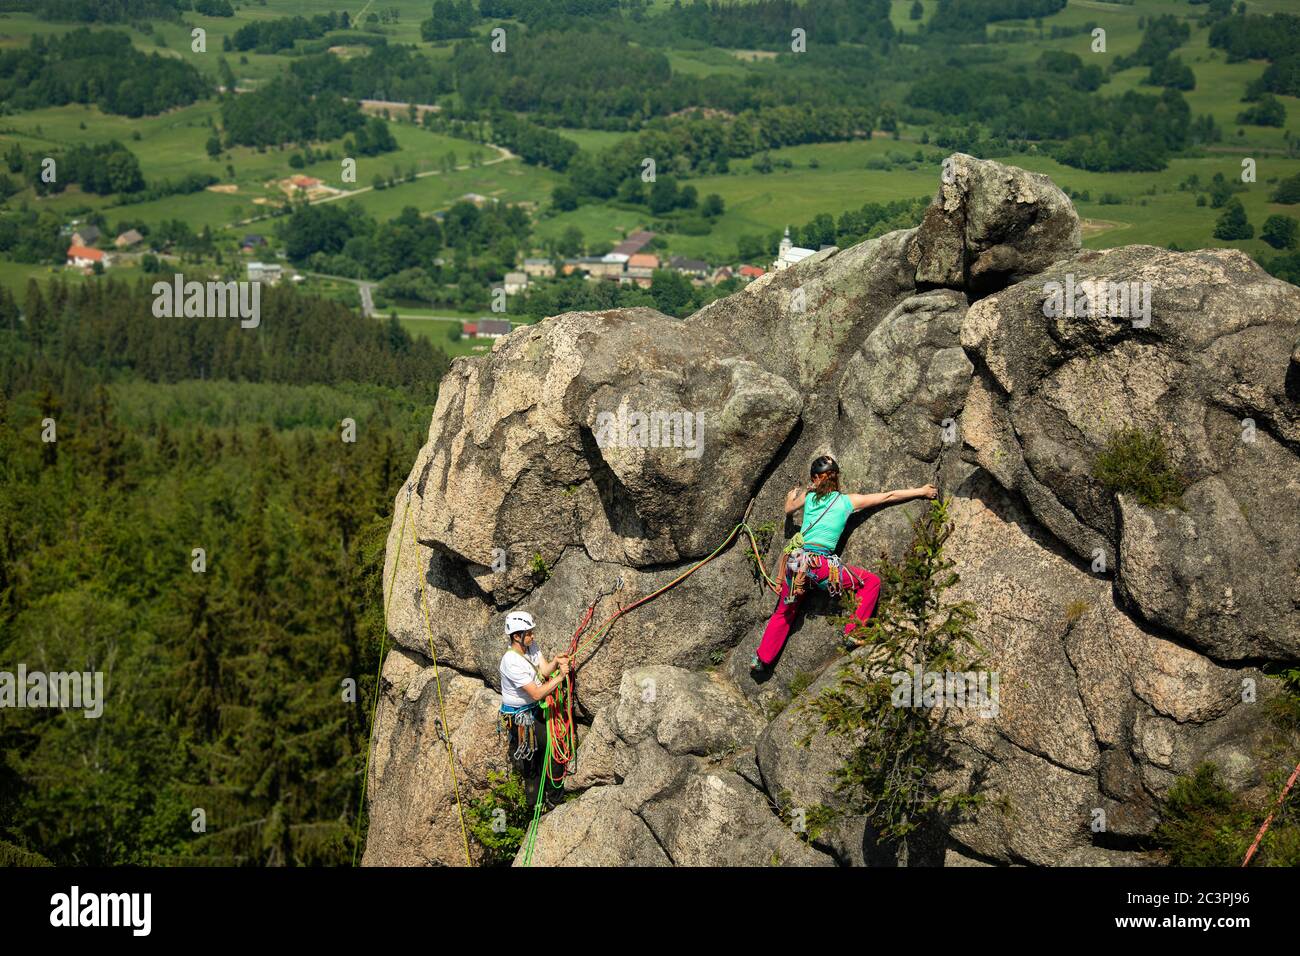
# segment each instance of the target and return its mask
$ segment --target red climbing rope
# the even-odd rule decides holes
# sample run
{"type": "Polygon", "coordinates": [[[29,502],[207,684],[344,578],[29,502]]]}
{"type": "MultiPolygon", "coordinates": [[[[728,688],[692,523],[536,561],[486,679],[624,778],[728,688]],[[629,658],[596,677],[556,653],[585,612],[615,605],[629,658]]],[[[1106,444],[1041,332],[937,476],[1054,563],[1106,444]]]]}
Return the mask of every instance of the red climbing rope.
{"type": "MultiPolygon", "coordinates": [[[[576,726],[573,715],[574,689],[574,675],[571,669],[562,683],[545,701],[547,717],[547,730],[551,744],[551,758],[544,770],[553,785],[561,785],[576,751],[576,726]]],[[[587,610],[572,637],[569,649],[570,661],[576,652],[580,638],[594,616],[595,608],[594,602],[587,610]]]]}
{"type": "Polygon", "coordinates": [[[574,675],[577,668],[577,657],[590,641],[593,645],[587,655],[588,660],[619,618],[665,593],[721,554],[743,530],[750,538],[753,557],[766,586],[779,593],[779,587],[765,571],[754,532],[747,522],[753,506],[752,501],[742,520],[712,553],[666,584],[628,605],[619,607],[587,640],[584,636],[595,614],[596,604],[590,605],[573,635],[569,648],[570,671],[563,682],[545,701],[546,725],[550,748],[550,758],[543,772],[554,786],[561,785],[576,754],[576,723],[574,719],[574,675]]]}
{"type": "Polygon", "coordinates": [[[1282,805],[1295,782],[1300,775],[1300,764],[1297,764],[1281,793],[1273,809],[1263,823],[1245,857],[1241,866],[1246,867],[1255,853],[1271,824],[1277,811],[1282,805]]]}

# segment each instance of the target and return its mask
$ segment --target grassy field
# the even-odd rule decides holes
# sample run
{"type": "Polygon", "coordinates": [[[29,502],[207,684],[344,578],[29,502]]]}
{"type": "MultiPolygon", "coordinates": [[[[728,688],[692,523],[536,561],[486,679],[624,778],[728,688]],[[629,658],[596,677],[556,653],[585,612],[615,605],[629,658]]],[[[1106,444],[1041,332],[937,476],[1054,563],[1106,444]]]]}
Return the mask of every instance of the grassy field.
{"type": "Polygon", "coordinates": [[[576,143],[581,149],[595,152],[611,146],[630,134],[624,132],[566,128],[556,128],[556,132],[576,143]]]}
{"type": "Polygon", "coordinates": [[[582,233],[589,248],[601,248],[614,245],[629,232],[645,227],[650,217],[646,214],[594,205],[587,205],[570,212],[565,212],[542,219],[535,224],[534,235],[539,243],[558,238],[571,226],[576,226],[582,233]]]}
{"type": "Polygon", "coordinates": [[[451,335],[452,331],[460,327],[460,320],[452,321],[423,318],[399,318],[399,322],[412,336],[428,339],[450,356],[475,355],[484,355],[491,351],[493,339],[470,339],[462,338],[453,342],[451,335]]]}
{"type": "MultiPolygon", "coordinates": [[[[1228,64],[1195,21],[1205,10],[1181,0],[1147,0],[1137,5],[1071,0],[1064,11],[1043,21],[1043,36],[991,44],[1006,64],[1032,63],[1049,43],[1104,65],[1135,50],[1141,40],[1140,17],[1170,13],[1193,24],[1192,37],[1177,53],[1197,73],[1197,88],[1185,94],[1195,116],[1208,112],[1224,131],[1224,141],[1199,157],[1180,158],[1158,173],[1089,173],[1034,154],[1004,156],[1001,160],[1048,174],[1060,185],[1091,196],[1075,204],[1088,222],[1084,243],[1095,248],[1136,242],[1189,247],[1229,244],[1259,257],[1275,254],[1258,239],[1228,244],[1210,238],[1220,211],[1195,205],[1196,193],[1177,188],[1193,172],[1206,184],[1217,171],[1238,180],[1242,157],[1258,161],[1258,182],[1239,195],[1257,232],[1269,214],[1297,212],[1266,201],[1277,179],[1300,172],[1300,160],[1284,158],[1284,130],[1237,125],[1241,94],[1264,67],[1260,62],[1228,64]],[[1107,30],[1107,52],[1092,54],[1087,34],[1051,41],[1045,36],[1052,26],[1079,26],[1092,20],[1107,30]],[[1119,202],[1100,202],[1105,193],[1119,202]]],[[[125,218],[155,223],[176,217],[226,236],[272,229],[269,220],[246,226],[237,221],[267,212],[257,200],[282,200],[277,181],[298,171],[288,166],[293,149],[231,149],[212,160],[204,148],[220,106],[212,100],[160,116],[131,120],[75,105],[0,116],[0,151],[15,141],[28,151],[57,150],[75,143],[119,139],[136,154],[150,183],[196,171],[212,173],[234,192],[209,191],[136,205],[110,206],[108,198],[85,195],[75,188],[39,203],[66,216],[102,209],[112,224],[125,218]]],[[[750,160],[734,160],[729,174],[690,179],[701,196],[717,192],[727,207],[707,237],[663,233],[670,254],[691,255],[717,263],[734,261],[738,239],[876,202],[932,195],[939,180],[939,148],[923,146],[923,161],[870,170],[866,163],[894,154],[915,154],[921,129],[907,128],[900,143],[889,138],[791,147],[771,152],[772,159],[792,165],[759,175],[750,160]]],[[[341,183],[339,159],[316,161],[301,171],[335,187],[360,190],[351,198],[375,218],[389,218],[411,205],[427,215],[472,192],[507,202],[528,202],[539,212],[533,235],[539,248],[576,225],[590,249],[605,249],[636,228],[653,227],[649,213],[595,205],[553,216],[545,208],[562,175],[512,159],[488,165],[468,165],[472,151],[494,156],[489,147],[433,133],[396,116],[391,125],[400,150],[380,157],[359,157],[356,183],[341,183]],[[413,172],[424,176],[386,189],[371,189],[375,177],[413,172]],[[444,170],[449,153],[463,169],[444,170]]],[[[181,23],[162,23],[143,33],[120,24],[143,50],[187,59],[214,79],[222,38],[249,21],[322,12],[331,5],[307,0],[269,0],[241,5],[235,18],[186,17],[208,31],[208,53],[194,53],[181,23]]],[[[752,51],[691,48],[666,51],[675,71],[694,76],[747,74],[752,51]]],[[[357,0],[347,6],[351,13],[396,9],[399,20],[373,28],[408,43],[430,11],[428,0],[357,0]]],[[[243,85],[254,86],[287,67],[290,56],[224,54],[243,85]]],[[[0,15],[0,49],[26,43],[34,33],[64,32],[71,25],[46,23],[24,14],[0,15]]],[[[1143,84],[1146,66],[1109,75],[1101,95],[1158,91],[1143,84]]],[[[567,127],[558,131],[588,152],[606,148],[627,134],[567,127]]],[[[44,268],[0,263],[0,284],[20,286],[44,268]]],[[[909,16],[912,0],[893,0],[890,20],[904,33],[918,28],[909,16]]],[[[1259,0],[1250,4],[1252,14],[1295,9],[1288,0],[1259,0]]],[[[1010,21],[991,26],[992,35],[1014,30],[1038,31],[1034,21],[1010,21]]],[[[1300,98],[1282,97],[1292,131],[1300,125],[1300,98]]],[[[430,56],[448,56],[451,45],[416,42],[430,56]]],[[[906,86],[882,90],[885,99],[902,100],[906,86]]],[[[926,21],[935,14],[938,0],[922,0],[926,21]]],[[[919,53],[906,44],[896,53],[903,63],[919,53]]],[[[341,155],[341,141],[323,145],[341,155]]]]}

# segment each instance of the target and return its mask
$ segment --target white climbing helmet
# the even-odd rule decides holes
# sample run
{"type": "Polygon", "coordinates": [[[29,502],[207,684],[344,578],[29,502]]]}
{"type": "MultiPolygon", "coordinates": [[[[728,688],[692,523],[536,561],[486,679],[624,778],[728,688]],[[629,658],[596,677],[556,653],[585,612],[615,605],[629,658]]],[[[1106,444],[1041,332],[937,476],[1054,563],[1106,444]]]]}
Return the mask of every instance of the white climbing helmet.
{"type": "Polygon", "coordinates": [[[535,628],[534,618],[527,612],[523,611],[512,611],[505,616],[505,633],[508,638],[517,633],[531,631],[535,628]]]}

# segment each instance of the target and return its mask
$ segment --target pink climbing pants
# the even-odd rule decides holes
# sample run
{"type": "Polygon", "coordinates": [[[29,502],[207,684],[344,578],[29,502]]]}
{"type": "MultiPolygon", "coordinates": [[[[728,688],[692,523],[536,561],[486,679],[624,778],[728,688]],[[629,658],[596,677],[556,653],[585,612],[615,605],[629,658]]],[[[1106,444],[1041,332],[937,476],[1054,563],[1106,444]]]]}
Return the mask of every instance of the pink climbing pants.
{"type": "MultiPolygon", "coordinates": [[[[791,574],[785,573],[782,577],[782,590],[775,609],[766,626],[757,654],[764,666],[770,666],[776,659],[788,637],[802,598],[797,599],[791,604],[784,603],[790,584],[791,574]]],[[[850,634],[858,623],[865,623],[872,616],[878,597],[881,583],[879,577],[864,569],[842,564],[839,578],[843,587],[852,591],[857,595],[858,601],[854,617],[845,627],[845,635],[850,634]]],[[[823,559],[816,568],[808,567],[809,588],[813,587],[813,580],[824,581],[829,574],[828,563],[823,559]]]]}

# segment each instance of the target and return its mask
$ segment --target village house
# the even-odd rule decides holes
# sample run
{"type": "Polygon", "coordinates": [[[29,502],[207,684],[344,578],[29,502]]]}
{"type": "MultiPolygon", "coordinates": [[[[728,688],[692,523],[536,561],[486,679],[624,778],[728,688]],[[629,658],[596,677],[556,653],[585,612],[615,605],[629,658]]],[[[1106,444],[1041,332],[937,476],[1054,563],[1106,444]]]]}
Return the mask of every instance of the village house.
{"type": "Polygon", "coordinates": [[[701,260],[679,256],[675,256],[670,259],[670,267],[679,273],[690,277],[693,286],[703,286],[710,273],[710,267],[708,263],[701,260]]]}
{"type": "Polygon", "coordinates": [[[523,272],[508,272],[503,279],[502,287],[507,296],[513,296],[526,290],[528,286],[529,282],[528,276],[523,272]]]}
{"type": "Polygon", "coordinates": [[[241,244],[242,251],[249,252],[266,245],[266,241],[263,236],[256,234],[249,234],[244,237],[241,244]]]}
{"type": "Polygon", "coordinates": [[[499,320],[486,319],[478,321],[475,325],[474,338],[491,338],[495,339],[509,334],[512,330],[512,324],[507,320],[499,320]]]}
{"type": "Polygon", "coordinates": [[[80,226],[72,234],[71,239],[73,245],[85,247],[93,247],[99,240],[101,236],[101,232],[99,228],[93,225],[80,226]]]}
{"type": "Polygon", "coordinates": [[[764,275],[766,270],[755,266],[745,264],[740,266],[738,273],[741,279],[747,282],[751,281],[764,275]]]}
{"type": "Polygon", "coordinates": [[[624,261],[611,261],[605,257],[583,257],[565,261],[564,274],[569,275],[575,272],[585,272],[588,279],[607,279],[618,280],[623,273],[624,261]]]}
{"type": "Polygon", "coordinates": [[[730,267],[726,266],[720,266],[714,273],[712,277],[712,282],[715,286],[732,278],[734,274],[730,267]]]}
{"type": "Polygon", "coordinates": [[[778,271],[787,268],[815,254],[814,250],[801,247],[794,246],[790,237],[789,227],[786,227],[783,238],[780,243],[778,257],[772,264],[772,271],[778,271]]]}
{"type": "Polygon", "coordinates": [[[648,288],[652,283],[653,273],[660,265],[658,257],[650,253],[639,253],[629,256],[624,274],[619,281],[625,284],[634,284],[642,288],[648,288]]]}
{"type": "Polygon", "coordinates": [[[106,269],[112,262],[101,250],[89,248],[75,242],[67,251],[67,266],[88,270],[93,269],[95,264],[100,263],[106,269]]]}
{"type": "Polygon", "coordinates": [[[523,271],[530,278],[553,278],[555,274],[555,267],[552,261],[544,258],[525,258],[523,264],[523,271]]]}
{"type": "Polygon", "coordinates": [[[130,229],[119,234],[114,241],[115,247],[120,250],[124,250],[129,249],[139,244],[143,241],[143,237],[141,233],[134,229],[130,229]]]}
{"type": "Polygon", "coordinates": [[[655,233],[647,231],[637,231],[627,237],[613,248],[612,253],[628,257],[632,256],[640,252],[655,237],[655,233]]]}
{"type": "Polygon", "coordinates": [[[250,262],[247,267],[248,280],[267,283],[273,285],[278,283],[282,276],[282,267],[278,264],[267,264],[259,262],[250,262]]]}

